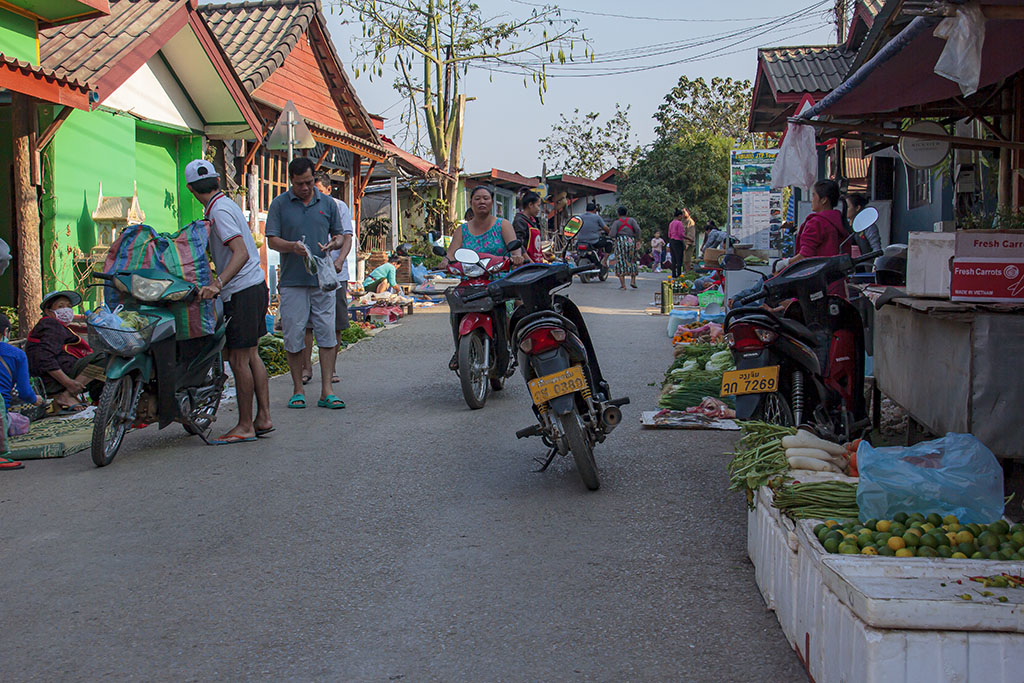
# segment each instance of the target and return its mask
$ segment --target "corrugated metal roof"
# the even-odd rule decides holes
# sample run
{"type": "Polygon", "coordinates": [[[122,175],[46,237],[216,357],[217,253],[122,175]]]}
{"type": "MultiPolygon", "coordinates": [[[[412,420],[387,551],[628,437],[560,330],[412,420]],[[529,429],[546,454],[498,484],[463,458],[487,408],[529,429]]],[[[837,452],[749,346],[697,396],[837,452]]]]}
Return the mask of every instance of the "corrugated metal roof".
{"type": "Polygon", "coordinates": [[[202,5],[198,9],[210,26],[214,34],[230,58],[235,69],[251,94],[284,62],[319,11],[319,3],[314,0],[263,0],[239,3],[202,5]]]}
{"type": "Polygon", "coordinates": [[[61,77],[98,84],[120,60],[135,51],[142,41],[156,33],[178,10],[185,7],[187,0],[111,0],[110,15],[39,31],[41,64],[51,68],[61,77]]]}
{"type": "Polygon", "coordinates": [[[776,93],[818,93],[829,92],[841,83],[848,73],[854,55],[846,50],[844,46],[807,46],[805,47],[781,47],[760,49],[758,53],[767,74],[776,93]]]}

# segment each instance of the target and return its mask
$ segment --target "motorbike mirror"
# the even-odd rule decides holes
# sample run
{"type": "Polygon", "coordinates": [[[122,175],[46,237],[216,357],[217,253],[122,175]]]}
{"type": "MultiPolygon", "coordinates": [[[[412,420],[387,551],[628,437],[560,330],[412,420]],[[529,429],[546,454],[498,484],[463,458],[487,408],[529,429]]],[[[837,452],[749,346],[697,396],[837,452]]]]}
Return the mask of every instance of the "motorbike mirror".
{"type": "Polygon", "coordinates": [[[432,248],[432,253],[438,256],[445,257],[448,251],[439,245],[434,245],[432,248]]]}
{"type": "Polygon", "coordinates": [[[735,254],[725,254],[720,257],[719,262],[719,266],[725,270],[730,271],[736,271],[743,270],[746,266],[745,260],[741,257],[735,254]]]}
{"type": "Polygon", "coordinates": [[[521,249],[523,245],[521,240],[515,239],[506,244],[506,251],[509,253],[521,249]]]}
{"type": "Polygon", "coordinates": [[[873,207],[867,207],[857,214],[853,222],[852,228],[855,233],[860,233],[865,231],[877,222],[878,218],[878,211],[873,207]]]}
{"type": "Polygon", "coordinates": [[[473,250],[465,248],[461,248],[456,250],[454,254],[455,260],[461,263],[475,265],[480,262],[480,256],[473,250]]]}

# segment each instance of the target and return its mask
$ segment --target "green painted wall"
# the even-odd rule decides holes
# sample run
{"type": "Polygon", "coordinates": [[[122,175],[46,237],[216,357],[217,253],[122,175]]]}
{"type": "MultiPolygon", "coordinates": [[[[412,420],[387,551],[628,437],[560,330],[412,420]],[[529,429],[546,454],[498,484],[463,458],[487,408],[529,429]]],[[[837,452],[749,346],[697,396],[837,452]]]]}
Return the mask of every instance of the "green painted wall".
{"type": "MultiPolygon", "coordinates": [[[[13,231],[13,204],[12,200],[13,188],[13,180],[12,157],[13,145],[11,125],[11,107],[0,107],[0,188],[6,188],[0,191],[0,237],[13,247],[12,235],[13,231]]],[[[13,284],[14,270],[12,266],[0,279],[0,305],[13,305],[13,284]]]]}
{"type": "MultiPolygon", "coordinates": [[[[160,232],[174,233],[182,226],[202,216],[202,209],[184,187],[183,174],[185,163],[201,154],[203,138],[189,134],[178,134],[148,126],[129,116],[99,110],[91,112],[74,111],[60,128],[45,153],[44,186],[53,190],[44,196],[42,204],[42,252],[44,264],[44,288],[74,286],[73,253],[75,246],[87,255],[95,245],[96,231],[91,216],[96,207],[100,181],[105,196],[130,196],[137,180],[140,205],[146,216],[145,222],[160,232]]],[[[41,127],[53,119],[55,107],[41,107],[41,127]]]]}
{"type": "Polygon", "coordinates": [[[12,57],[38,65],[37,24],[34,20],[4,9],[0,7],[0,52],[9,57],[12,57]]]}

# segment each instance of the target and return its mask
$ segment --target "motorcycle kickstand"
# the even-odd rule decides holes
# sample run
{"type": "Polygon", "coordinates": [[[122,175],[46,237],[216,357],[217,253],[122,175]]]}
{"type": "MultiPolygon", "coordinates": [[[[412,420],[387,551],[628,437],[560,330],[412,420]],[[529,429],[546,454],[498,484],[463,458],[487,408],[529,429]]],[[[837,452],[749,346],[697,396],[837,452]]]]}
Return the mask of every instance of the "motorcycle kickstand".
{"type": "Polygon", "coordinates": [[[557,454],[558,452],[556,447],[552,447],[549,452],[546,458],[534,458],[534,461],[541,464],[540,468],[532,471],[536,473],[542,473],[548,468],[557,454]]]}

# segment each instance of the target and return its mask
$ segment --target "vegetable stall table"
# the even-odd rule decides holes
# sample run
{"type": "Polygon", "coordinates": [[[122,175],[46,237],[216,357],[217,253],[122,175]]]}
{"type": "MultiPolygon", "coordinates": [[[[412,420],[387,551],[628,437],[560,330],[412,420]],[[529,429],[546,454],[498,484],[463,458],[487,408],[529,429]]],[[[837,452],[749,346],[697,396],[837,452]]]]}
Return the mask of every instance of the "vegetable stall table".
{"type": "Polygon", "coordinates": [[[1024,306],[964,303],[945,300],[900,297],[892,299],[874,313],[874,360],[877,400],[879,391],[904,409],[912,420],[938,436],[951,432],[973,434],[1002,459],[1024,460],[1024,441],[1021,437],[1020,420],[1024,394],[1024,306]]]}

